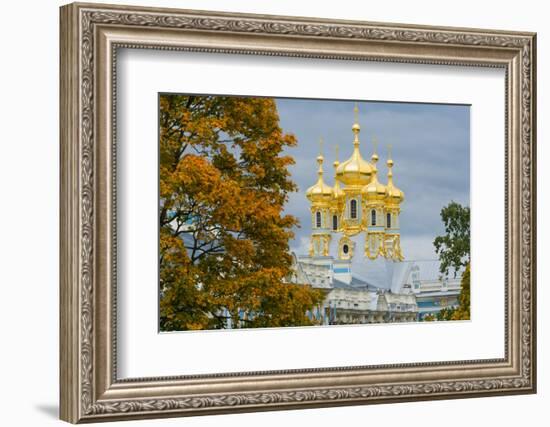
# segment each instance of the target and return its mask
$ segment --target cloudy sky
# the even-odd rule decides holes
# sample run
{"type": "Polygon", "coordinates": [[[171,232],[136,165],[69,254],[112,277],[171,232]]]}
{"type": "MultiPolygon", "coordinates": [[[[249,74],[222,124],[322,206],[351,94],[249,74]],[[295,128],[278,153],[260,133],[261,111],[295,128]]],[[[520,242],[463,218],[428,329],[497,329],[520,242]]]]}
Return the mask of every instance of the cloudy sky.
{"type": "MultiPolygon", "coordinates": [[[[405,194],[405,200],[402,205],[401,222],[402,249],[406,260],[437,259],[432,243],[435,237],[444,232],[439,210],[453,200],[469,207],[470,187],[470,106],[460,105],[369,102],[359,102],[360,147],[363,157],[369,160],[372,153],[372,136],[378,137],[379,179],[383,184],[387,182],[386,173],[387,145],[392,144],[392,155],[394,162],[394,182],[405,194]]],[[[296,237],[290,244],[291,249],[299,255],[307,255],[311,228],[309,204],[304,192],[317,181],[317,159],[320,137],[324,138],[325,180],[329,185],[334,185],[334,170],[332,164],[335,159],[335,146],[339,145],[339,161],[345,161],[350,157],[353,147],[353,135],[351,129],[354,120],[353,101],[276,99],[281,125],[285,132],[292,133],[299,139],[297,146],[287,151],[297,162],[291,169],[292,177],[299,187],[299,192],[291,194],[285,212],[299,217],[301,227],[294,230],[296,237]]]]}

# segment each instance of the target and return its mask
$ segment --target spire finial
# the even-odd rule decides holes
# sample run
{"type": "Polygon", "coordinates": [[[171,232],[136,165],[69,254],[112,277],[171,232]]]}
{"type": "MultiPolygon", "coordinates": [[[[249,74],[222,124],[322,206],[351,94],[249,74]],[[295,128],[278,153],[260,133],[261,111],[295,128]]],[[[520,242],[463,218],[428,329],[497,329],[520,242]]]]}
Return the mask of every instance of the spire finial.
{"type": "Polygon", "coordinates": [[[337,143],[334,148],[335,148],[335,160],[333,164],[334,168],[337,168],[339,165],[340,164],[339,159],[339,147],[337,143]]]}
{"type": "Polygon", "coordinates": [[[372,140],[373,144],[373,153],[371,157],[372,162],[375,164],[376,164],[379,159],[377,152],[378,142],[376,136],[373,136],[372,140]]]}
{"type": "Polygon", "coordinates": [[[392,168],[394,164],[394,163],[391,157],[392,145],[390,144],[389,143],[387,147],[388,149],[388,157],[387,161],[388,171],[388,184],[393,184],[393,175],[392,168]]]}
{"type": "Polygon", "coordinates": [[[358,135],[360,131],[360,126],[358,122],[359,118],[358,117],[358,112],[359,112],[358,108],[358,104],[359,103],[355,102],[354,111],[354,123],[352,127],[352,130],[355,136],[354,137],[354,146],[357,147],[359,146],[359,139],[358,135]]]}
{"type": "Polygon", "coordinates": [[[320,177],[322,176],[323,172],[322,166],[324,158],[322,152],[323,154],[323,138],[321,137],[319,141],[319,154],[317,158],[317,162],[319,165],[318,173],[320,177]]]}

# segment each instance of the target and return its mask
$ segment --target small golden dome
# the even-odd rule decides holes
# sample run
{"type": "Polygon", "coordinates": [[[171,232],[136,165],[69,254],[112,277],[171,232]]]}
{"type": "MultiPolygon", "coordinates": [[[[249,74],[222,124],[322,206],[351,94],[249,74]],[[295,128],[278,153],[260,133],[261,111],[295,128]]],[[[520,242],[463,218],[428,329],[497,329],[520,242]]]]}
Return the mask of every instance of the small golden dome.
{"type": "Polygon", "coordinates": [[[373,170],[371,182],[363,187],[362,194],[369,200],[384,200],[388,194],[387,187],[379,182],[377,176],[377,169],[376,164],[378,160],[378,156],[376,152],[374,152],[371,157],[373,164],[372,168],[373,170]]]}
{"type": "Polygon", "coordinates": [[[366,196],[367,200],[384,200],[388,195],[388,191],[387,187],[379,182],[375,176],[371,182],[362,189],[362,194],[366,196]]]}
{"type": "Polygon", "coordinates": [[[309,188],[306,192],[306,197],[312,202],[330,202],[333,197],[333,188],[325,183],[323,179],[323,173],[322,164],[324,159],[322,155],[317,156],[317,161],[319,165],[318,174],[318,179],[317,183],[309,188]]]}
{"type": "Polygon", "coordinates": [[[396,204],[400,204],[404,199],[404,194],[401,190],[396,187],[391,183],[389,183],[387,187],[388,200],[392,203],[396,204]]]}
{"type": "Polygon", "coordinates": [[[376,164],[379,159],[379,158],[376,152],[372,154],[371,159],[372,163],[375,164],[376,164]]]}
{"type": "Polygon", "coordinates": [[[404,193],[398,188],[393,184],[393,175],[392,168],[394,163],[391,158],[387,160],[388,171],[387,198],[388,203],[393,204],[400,204],[404,199],[404,193]]]}

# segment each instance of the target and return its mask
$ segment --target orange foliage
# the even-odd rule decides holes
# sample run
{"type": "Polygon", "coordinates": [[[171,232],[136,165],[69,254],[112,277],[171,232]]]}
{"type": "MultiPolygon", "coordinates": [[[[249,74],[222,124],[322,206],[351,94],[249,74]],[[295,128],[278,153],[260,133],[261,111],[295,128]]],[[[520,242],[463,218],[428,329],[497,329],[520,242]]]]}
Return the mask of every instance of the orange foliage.
{"type": "Polygon", "coordinates": [[[288,250],[288,240],[293,236],[291,228],[298,223],[296,218],[281,214],[289,192],[296,190],[286,167],[294,162],[291,157],[281,155],[283,149],[296,144],[295,137],[280,130],[275,102],[268,98],[162,95],[160,101],[160,311],[162,330],[226,328],[230,317],[233,327],[295,326],[312,324],[305,312],[322,301],[322,293],[307,286],[293,285],[283,281],[291,272],[291,260],[288,250]]]}

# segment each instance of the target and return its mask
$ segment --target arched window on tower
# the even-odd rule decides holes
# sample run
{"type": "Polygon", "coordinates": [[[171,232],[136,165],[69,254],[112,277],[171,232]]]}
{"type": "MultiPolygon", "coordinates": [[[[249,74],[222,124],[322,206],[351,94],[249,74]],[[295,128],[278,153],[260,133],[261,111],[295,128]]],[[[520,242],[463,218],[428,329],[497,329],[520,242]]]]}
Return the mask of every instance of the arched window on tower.
{"type": "Polygon", "coordinates": [[[332,220],[332,227],[333,231],[337,231],[338,229],[338,217],[337,215],[333,215],[332,220]]]}
{"type": "Polygon", "coordinates": [[[376,210],[372,209],[371,212],[371,224],[372,226],[376,226],[376,210]]]}
{"type": "Polygon", "coordinates": [[[389,228],[391,228],[391,213],[387,213],[386,217],[387,223],[386,227],[389,228]]]}
{"type": "Polygon", "coordinates": [[[318,211],[316,213],[316,226],[317,228],[321,228],[322,224],[322,220],[321,213],[322,212],[318,211]]]}
{"type": "Polygon", "coordinates": [[[350,202],[350,218],[353,219],[357,219],[357,200],[353,199],[350,202]]]}

